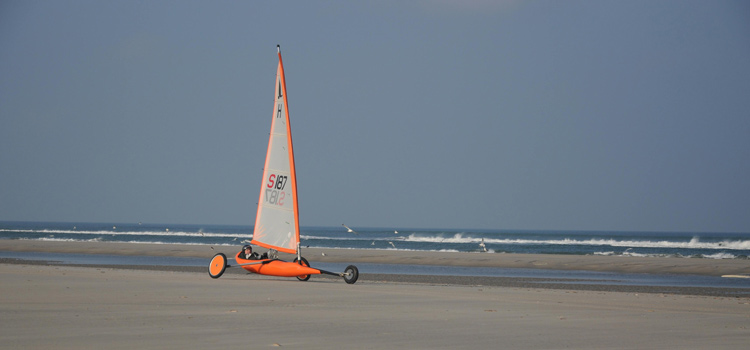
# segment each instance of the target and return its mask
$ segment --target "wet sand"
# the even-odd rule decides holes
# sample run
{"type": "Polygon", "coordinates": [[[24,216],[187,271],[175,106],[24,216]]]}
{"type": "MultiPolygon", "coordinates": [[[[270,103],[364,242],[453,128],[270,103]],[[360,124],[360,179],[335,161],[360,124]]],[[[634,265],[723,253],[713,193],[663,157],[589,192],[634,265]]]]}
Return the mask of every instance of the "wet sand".
{"type": "MultiPolygon", "coordinates": [[[[750,260],[734,259],[710,259],[643,257],[529,254],[475,253],[399,251],[393,250],[331,249],[305,248],[302,255],[312,263],[316,262],[337,263],[370,263],[432,265],[476,267],[523,268],[561,270],[576,270],[630,273],[685,274],[715,276],[750,273],[750,260]]],[[[97,242],[60,242],[0,239],[0,251],[72,253],[85,254],[132,255],[209,258],[220,251],[232,258],[239,250],[241,245],[231,246],[117,243],[97,242]]],[[[280,254],[280,257],[294,259],[293,255],[280,254]]]]}

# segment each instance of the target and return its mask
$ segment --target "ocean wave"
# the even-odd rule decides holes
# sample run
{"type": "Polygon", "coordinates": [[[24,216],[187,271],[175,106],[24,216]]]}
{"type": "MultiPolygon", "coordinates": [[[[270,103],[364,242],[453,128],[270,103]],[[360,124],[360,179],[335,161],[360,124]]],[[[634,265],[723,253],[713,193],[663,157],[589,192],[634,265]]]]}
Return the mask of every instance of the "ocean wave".
{"type": "Polygon", "coordinates": [[[64,238],[44,237],[40,237],[42,238],[21,238],[18,240],[27,241],[38,241],[61,242],[100,242],[101,240],[97,238],[95,238],[84,240],[80,239],[64,238]]]}
{"type": "Polygon", "coordinates": [[[531,239],[505,239],[465,236],[465,234],[458,233],[451,236],[411,234],[404,240],[409,242],[450,243],[464,243],[479,244],[482,240],[487,244],[524,245],[575,245],[604,246],[638,248],[672,248],[697,249],[750,250],[750,240],[737,240],[735,241],[725,240],[717,242],[703,242],[697,237],[693,237],[689,242],[681,241],[671,241],[633,240],[599,239],[595,238],[587,239],[569,239],[571,238],[539,240],[531,239]]]}
{"type": "MultiPolygon", "coordinates": [[[[100,238],[82,239],[66,238],[44,237],[39,238],[20,238],[17,240],[28,241],[38,241],[61,242],[105,242],[100,238]]],[[[180,243],[161,241],[152,241],[130,240],[112,240],[110,241],[106,241],[106,243],[123,243],[146,244],[154,244],[173,245],[177,244],[182,245],[191,245],[202,246],[209,245],[204,243],[190,242],[180,242],[180,243]]],[[[234,246],[237,244],[221,243],[213,244],[212,242],[211,246],[234,246]]]]}
{"type": "Polygon", "coordinates": [[[177,231],[119,231],[101,230],[97,231],[77,230],[58,230],[54,229],[32,230],[0,229],[0,232],[19,233],[33,233],[49,235],[54,234],[88,235],[104,235],[115,236],[119,235],[132,236],[158,236],[181,237],[201,237],[224,238],[246,238],[250,236],[246,234],[232,233],[193,232],[177,231]]]}
{"type": "Polygon", "coordinates": [[[720,253],[710,254],[703,254],[702,256],[703,258],[712,259],[736,259],[741,257],[739,256],[725,252],[718,252],[720,253]]]}
{"type": "Polygon", "coordinates": [[[684,256],[680,254],[670,254],[648,253],[639,253],[630,251],[626,251],[621,253],[619,253],[612,251],[605,252],[594,252],[593,255],[606,256],[634,257],[665,258],[669,257],[682,258],[686,258],[689,256],[684,256]]]}
{"type": "Polygon", "coordinates": [[[686,258],[694,258],[717,259],[747,259],[748,257],[744,255],[737,255],[725,252],[720,252],[713,254],[697,254],[693,255],[673,254],[662,254],[654,253],[650,254],[646,253],[639,253],[626,250],[625,252],[619,253],[612,251],[594,252],[593,255],[606,256],[614,256],[637,257],[663,257],[686,258]]]}

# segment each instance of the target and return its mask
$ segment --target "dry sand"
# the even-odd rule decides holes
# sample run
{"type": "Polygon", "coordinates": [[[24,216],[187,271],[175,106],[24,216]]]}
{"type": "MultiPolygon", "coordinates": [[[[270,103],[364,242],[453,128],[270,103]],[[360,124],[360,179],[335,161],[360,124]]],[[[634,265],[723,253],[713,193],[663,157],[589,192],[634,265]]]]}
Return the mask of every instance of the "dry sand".
{"type": "MultiPolygon", "coordinates": [[[[646,348],[725,349],[745,348],[750,340],[750,298],[607,291],[584,291],[444,283],[383,282],[367,277],[350,286],[339,279],[314,278],[304,283],[294,279],[230,273],[214,281],[203,271],[184,269],[154,271],[123,268],[66,266],[0,263],[0,349],[74,349],[87,348],[132,349],[266,348],[275,347],[308,349],[339,348],[389,348],[432,349],[436,348],[583,349],[641,349],[646,348]]],[[[203,246],[181,247],[164,245],[21,243],[0,240],[0,250],[136,254],[210,257],[215,250],[203,246]]],[[[596,263],[580,257],[513,256],[499,259],[486,254],[464,254],[477,264],[517,264],[532,268],[536,262],[547,268],[596,263]]],[[[706,261],[702,259],[676,259],[670,262],[644,263],[680,272],[684,261],[699,271],[744,273],[748,270],[711,261],[707,264],[684,260],[706,261]]],[[[460,265],[464,261],[442,254],[415,254],[411,257],[371,250],[360,261],[376,261],[382,257],[460,265]]],[[[330,253],[320,258],[345,259],[350,252],[325,250],[330,253]]],[[[627,260],[627,264],[640,265],[636,260],[627,260]]],[[[612,261],[615,257],[591,257],[612,261]]],[[[235,246],[225,250],[233,254],[235,246]]]]}
{"type": "Polygon", "coordinates": [[[677,348],[686,349],[734,349],[746,347],[750,338],[750,300],[746,298],[723,298],[673,295],[515,288],[362,282],[350,286],[339,280],[316,279],[303,283],[295,280],[231,274],[213,281],[205,273],[134,270],[84,267],[0,264],[2,280],[0,287],[0,347],[4,349],[137,349],[263,348],[278,347],[308,349],[351,348],[399,348],[422,349],[449,348],[493,348],[538,349],[546,348],[611,349],[677,348]]]}

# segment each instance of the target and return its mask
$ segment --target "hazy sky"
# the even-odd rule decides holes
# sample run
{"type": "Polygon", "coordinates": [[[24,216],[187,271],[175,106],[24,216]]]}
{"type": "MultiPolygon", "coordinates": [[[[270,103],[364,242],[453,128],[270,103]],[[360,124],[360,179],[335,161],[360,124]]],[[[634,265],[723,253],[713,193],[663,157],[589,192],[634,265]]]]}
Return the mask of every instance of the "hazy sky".
{"type": "Polygon", "coordinates": [[[302,226],[348,225],[373,227],[750,232],[750,5],[745,1],[213,1],[4,1],[0,2],[0,220],[128,222],[253,225],[272,115],[277,43],[282,45],[295,146],[302,226]]]}

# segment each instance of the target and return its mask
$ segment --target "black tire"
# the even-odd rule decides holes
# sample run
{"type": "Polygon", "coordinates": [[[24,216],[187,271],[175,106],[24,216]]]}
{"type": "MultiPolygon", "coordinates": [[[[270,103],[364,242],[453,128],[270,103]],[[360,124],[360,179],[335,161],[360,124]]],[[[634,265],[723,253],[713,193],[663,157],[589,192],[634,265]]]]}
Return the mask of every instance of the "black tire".
{"type": "Polygon", "coordinates": [[[350,265],[345,269],[343,278],[347,284],[353,284],[357,281],[358,277],[358,271],[357,267],[353,265],[350,265]]]}
{"type": "MultiPolygon", "coordinates": [[[[301,257],[301,258],[298,262],[298,260],[296,257],[293,261],[303,266],[308,267],[310,266],[308,261],[303,257],[301,257]]],[[[305,275],[301,276],[297,276],[297,279],[301,281],[305,281],[309,280],[310,276],[311,275],[305,275]]]]}
{"type": "Polygon", "coordinates": [[[217,253],[211,260],[208,267],[208,272],[210,277],[216,279],[222,276],[226,269],[227,265],[227,260],[226,256],[222,253],[217,253]]]}

